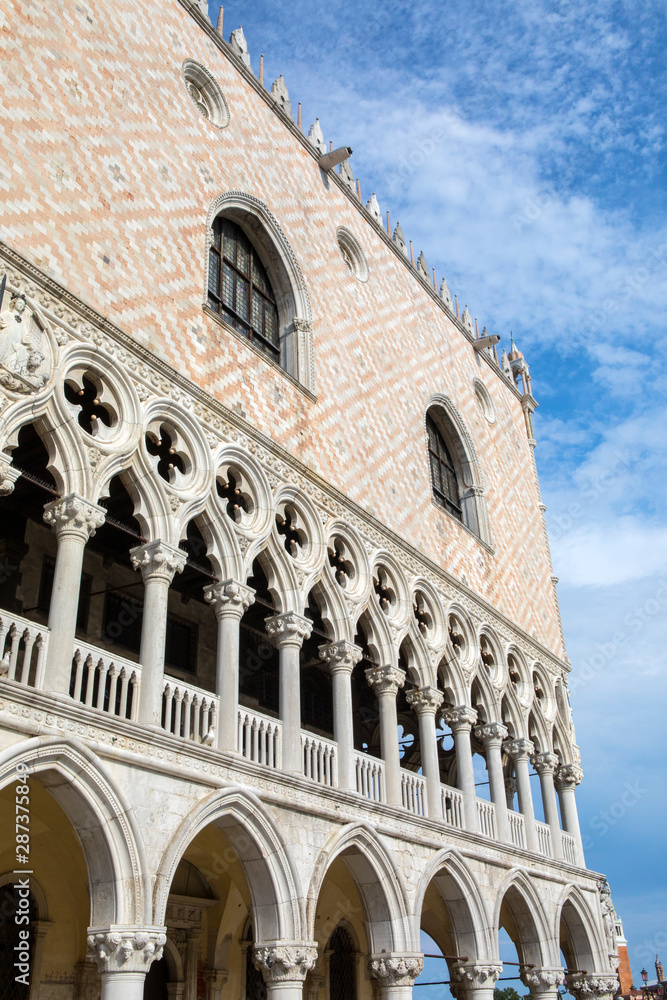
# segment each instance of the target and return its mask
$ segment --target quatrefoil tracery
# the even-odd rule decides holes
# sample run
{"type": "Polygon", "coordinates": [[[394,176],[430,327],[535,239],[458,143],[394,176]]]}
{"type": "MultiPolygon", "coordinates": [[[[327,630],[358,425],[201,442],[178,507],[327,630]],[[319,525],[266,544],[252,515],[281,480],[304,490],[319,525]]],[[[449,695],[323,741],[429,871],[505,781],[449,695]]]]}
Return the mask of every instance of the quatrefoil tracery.
{"type": "Polygon", "coordinates": [[[491,671],[495,664],[495,658],[490,643],[483,635],[480,640],[480,655],[482,662],[487,669],[487,670],[491,671]]]}
{"type": "Polygon", "coordinates": [[[227,501],[226,511],[229,517],[239,524],[242,520],[244,514],[249,514],[252,505],[249,495],[243,491],[241,477],[233,473],[231,469],[227,469],[227,479],[221,478],[216,479],[216,489],[220,498],[227,501]]]}
{"type": "Polygon", "coordinates": [[[278,534],[282,536],[285,549],[295,559],[302,557],[306,544],[306,536],[304,531],[298,527],[299,518],[295,509],[289,505],[285,505],[282,514],[279,509],[276,515],[276,522],[278,534]]]}
{"type": "Polygon", "coordinates": [[[165,425],[161,424],[158,430],[149,429],[146,433],[145,440],[148,453],[157,459],[157,472],[164,480],[173,484],[177,477],[177,473],[185,475],[188,467],[187,458],[184,452],[178,450],[176,439],[176,435],[171,433],[165,425]]]}
{"type": "Polygon", "coordinates": [[[463,654],[465,647],[465,638],[460,623],[454,615],[449,618],[448,629],[449,637],[452,645],[457,656],[461,656],[463,654]]]}
{"type": "Polygon", "coordinates": [[[422,593],[416,592],[414,599],[413,612],[419,629],[422,635],[426,637],[432,632],[434,626],[432,615],[430,614],[426,600],[422,593]]]}
{"type": "Polygon", "coordinates": [[[116,423],[115,414],[111,407],[102,402],[102,398],[104,389],[103,384],[90,373],[69,377],[64,384],[64,393],[67,400],[71,405],[79,408],[78,423],[87,433],[93,436],[100,434],[104,428],[110,428],[116,423]]]}
{"type": "Polygon", "coordinates": [[[332,547],[328,551],[328,557],[329,563],[332,568],[337,583],[344,589],[354,579],[355,573],[354,565],[347,555],[347,549],[343,540],[339,538],[333,540],[332,547]]]}
{"type": "Polygon", "coordinates": [[[396,595],[395,591],[390,584],[391,582],[387,572],[379,567],[377,571],[377,576],[373,578],[373,584],[380,606],[381,610],[387,614],[391,614],[392,610],[396,604],[396,595]]]}

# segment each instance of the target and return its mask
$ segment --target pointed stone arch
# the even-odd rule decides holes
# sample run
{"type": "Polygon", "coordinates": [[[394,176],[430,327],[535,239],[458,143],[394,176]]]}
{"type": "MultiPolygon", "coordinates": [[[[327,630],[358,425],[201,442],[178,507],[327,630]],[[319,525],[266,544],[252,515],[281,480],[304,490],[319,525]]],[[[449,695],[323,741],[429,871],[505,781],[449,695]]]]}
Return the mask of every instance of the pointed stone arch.
{"type": "Polygon", "coordinates": [[[143,841],[133,814],[100,761],[92,752],[77,741],[34,738],[4,750],[0,755],[0,788],[16,781],[17,765],[24,764],[63,809],[79,839],[87,866],[91,907],[90,926],[101,927],[115,924],[134,926],[150,923],[150,895],[146,891],[148,872],[143,841]]]}
{"type": "Polygon", "coordinates": [[[424,434],[425,450],[428,445],[426,426],[426,417],[431,416],[444,439],[450,453],[459,481],[461,506],[463,514],[463,524],[488,546],[492,548],[492,542],[486,500],[486,482],[472,437],[460,412],[450,398],[446,394],[438,393],[431,396],[426,404],[424,420],[424,434]]]}
{"type": "Polygon", "coordinates": [[[485,903],[473,876],[460,854],[450,848],[444,848],[431,858],[421,878],[416,897],[414,914],[415,926],[414,934],[419,935],[423,908],[427,892],[434,880],[439,893],[451,916],[456,956],[467,958],[469,962],[495,961],[496,949],[490,931],[490,923],[485,903]]]}
{"type": "Polygon", "coordinates": [[[522,869],[513,869],[507,876],[501,885],[497,896],[492,925],[497,950],[498,944],[497,937],[500,926],[504,924],[517,949],[520,962],[540,967],[554,967],[558,965],[556,939],[541,900],[528,875],[522,869]]]}
{"type": "Polygon", "coordinates": [[[556,908],[554,933],[567,962],[568,970],[590,973],[608,968],[609,956],[600,931],[599,923],[591,912],[590,902],[578,886],[571,883],[565,887],[556,908]]]}
{"type": "Polygon", "coordinates": [[[316,907],[324,880],[332,862],[342,855],[355,881],[366,911],[367,931],[372,953],[419,951],[419,937],[413,943],[405,890],[399,878],[397,865],[372,828],[366,823],[349,824],[334,834],[320,852],[315,864],[308,891],[307,904],[307,926],[310,937],[314,931],[316,907]]]}
{"type": "Polygon", "coordinates": [[[287,849],[273,821],[259,800],[247,791],[235,786],[209,793],[184,819],[165,849],[155,878],[154,911],[163,922],[170,887],[177,866],[192,840],[209,825],[215,825],[223,832],[234,850],[245,876],[252,903],[255,941],[300,940],[302,935],[301,903],[302,893],[298,876],[289,859],[287,849]]]}

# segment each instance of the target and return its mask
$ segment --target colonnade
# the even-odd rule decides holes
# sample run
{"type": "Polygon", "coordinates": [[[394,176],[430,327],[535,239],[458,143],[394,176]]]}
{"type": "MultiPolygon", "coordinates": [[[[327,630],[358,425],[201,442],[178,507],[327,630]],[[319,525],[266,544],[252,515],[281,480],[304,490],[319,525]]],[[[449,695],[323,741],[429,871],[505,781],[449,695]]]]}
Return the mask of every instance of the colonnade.
{"type": "MultiPolygon", "coordinates": [[[[472,834],[480,831],[470,733],[484,745],[498,841],[512,844],[510,825],[507,784],[503,774],[502,755],[507,754],[513,762],[519,810],[523,817],[526,849],[539,850],[528,765],[532,764],[539,775],[545,819],[550,829],[553,857],[564,858],[556,793],[559,797],[563,829],[574,838],[576,863],[583,866],[584,861],[574,793],[583,773],[573,764],[562,764],[553,752],[535,752],[534,744],[525,737],[509,738],[508,730],[499,720],[477,725],[477,711],[466,704],[447,708],[441,716],[452,732],[456,755],[458,786],[462,794],[464,828],[472,834]]],[[[44,519],[56,532],[58,546],[49,618],[50,638],[46,686],[59,694],[69,693],[78,599],[85,544],[105,521],[105,508],[74,493],[45,505],[44,519]]],[[[140,723],[161,726],[164,660],[169,586],[186,564],[186,552],[158,538],[130,550],[132,566],[142,574],[145,589],[140,655],[142,673],[138,714],[140,723]]],[[[254,591],[244,582],[231,579],[205,587],[204,596],[216,615],[218,626],[216,689],[220,706],[216,742],[220,750],[235,751],[239,694],[239,639],[242,616],[254,600],[254,591]]],[[[282,768],[289,772],[302,774],[300,691],[300,648],[312,631],[312,622],[294,611],[273,614],[264,621],[267,634],[279,651],[280,679],[279,715],[282,723],[282,768]]],[[[337,744],[339,788],[356,792],[352,706],[352,671],[362,657],[362,649],[342,639],[319,646],[320,657],[329,667],[333,681],[334,735],[337,744]]],[[[402,775],[398,737],[396,697],[407,676],[397,663],[374,666],[365,671],[366,680],[377,696],[386,803],[399,808],[402,804],[402,775]]],[[[409,691],[406,699],[418,717],[426,815],[437,820],[443,817],[435,717],[442,710],[443,694],[434,687],[426,686],[409,691]]]]}

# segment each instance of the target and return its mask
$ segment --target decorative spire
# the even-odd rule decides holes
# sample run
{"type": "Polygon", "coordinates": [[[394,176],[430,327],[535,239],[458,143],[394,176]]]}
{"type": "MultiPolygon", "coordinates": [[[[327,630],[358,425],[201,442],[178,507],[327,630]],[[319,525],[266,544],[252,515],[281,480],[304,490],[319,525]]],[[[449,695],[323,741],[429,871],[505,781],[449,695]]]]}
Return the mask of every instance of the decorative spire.
{"type": "Polygon", "coordinates": [[[354,192],[355,187],[354,180],[354,175],[348,158],[347,160],[342,161],[339,167],[339,175],[349,189],[354,192]]]}
{"type": "Polygon", "coordinates": [[[318,118],[316,118],[315,122],[309,127],[308,138],[311,143],[321,154],[325,154],[327,152],[326,145],[318,118]]]}
{"type": "Polygon", "coordinates": [[[382,217],[380,207],[376,197],[375,192],[373,192],[366,205],[366,208],[378,225],[382,226],[382,217]]]}
{"type": "Polygon", "coordinates": [[[408,252],[403,231],[398,220],[392,238],[394,242],[405,256],[408,257],[408,252]]]}
{"type": "Polygon", "coordinates": [[[391,233],[390,216],[389,210],[387,210],[386,215],[386,228],[387,234],[390,238],[391,237],[391,233]]]}
{"type": "Polygon", "coordinates": [[[413,245],[412,241],[411,240],[409,244],[410,248],[410,257],[411,263],[413,267],[416,267],[413,245]]]}
{"type": "Polygon", "coordinates": [[[274,81],[271,87],[271,95],[274,100],[282,109],[287,114],[291,116],[291,103],[289,99],[289,94],[282,73],[278,79],[274,81]]]}
{"type": "Polygon", "coordinates": [[[456,294],[455,295],[456,316],[458,320],[460,318],[459,309],[458,298],[456,294]]]}
{"type": "Polygon", "coordinates": [[[471,315],[468,308],[467,304],[466,304],[461,320],[464,327],[472,334],[474,331],[472,319],[471,315]]]}
{"type": "Polygon", "coordinates": [[[417,269],[418,273],[428,281],[429,275],[427,262],[424,253],[422,249],[418,258],[417,263],[417,269]]]}
{"type": "Polygon", "coordinates": [[[262,54],[260,55],[259,78],[259,82],[263,87],[264,83],[264,55],[262,54]]]}
{"type": "Polygon", "coordinates": [[[242,25],[238,28],[231,32],[229,43],[232,50],[248,68],[252,68],[247,43],[243,32],[242,25]]]}
{"type": "Polygon", "coordinates": [[[437,287],[436,272],[434,267],[432,270],[432,275],[433,289],[436,294],[437,294],[437,287]]]}
{"type": "Polygon", "coordinates": [[[450,312],[454,312],[454,304],[452,301],[452,297],[447,286],[447,281],[443,278],[440,284],[440,297],[447,307],[450,312]]]}
{"type": "Polygon", "coordinates": [[[298,119],[297,124],[300,131],[303,131],[302,120],[302,115],[301,102],[299,102],[298,105],[298,119]]]}
{"type": "Polygon", "coordinates": [[[224,7],[221,5],[218,16],[216,30],[219,36],[224,38],[223,31],[224,7]]]}
{"type": "Polygon", "coordinates": [[[362,197],[360,183],[359,178],[357,178],[356,181],[356,188],[357,196],[360,202],[362,202],[362,197]]]}

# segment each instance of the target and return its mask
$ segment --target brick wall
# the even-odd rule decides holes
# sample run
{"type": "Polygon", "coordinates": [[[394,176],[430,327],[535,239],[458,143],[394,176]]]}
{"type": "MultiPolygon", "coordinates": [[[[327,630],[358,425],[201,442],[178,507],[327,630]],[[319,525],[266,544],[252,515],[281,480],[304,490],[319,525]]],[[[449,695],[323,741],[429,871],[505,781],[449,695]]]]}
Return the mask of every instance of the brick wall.
{"type": "Polygon", "coordinates": [[[476,356],[468,341],[336,184],[326,182],[314,159],[178,0],[5,0],[0,16],[0,57],[5,75],[0,126],[0,233],[3,239],[227,405],[241,404],[251,422],[487,599],[556,652],[563,652],[532,460],[519,400],[501,378],[476,356]],[[207,212],[215,197],[235,189],[265,201],[284,231],[303,271],[313,311],[316,402],[202,310],[207,212]],[[424,404],[435,392],[447,395],[460,411],[473,439],[485,477],[494,554],[432,503],[424,436],[424,404]],[[203,64],[220,83],[231,112],[230,126],[217,130],[198,113],[183,84],[182,63],[190,57],[203,64]],[[364,249],[371,275],[364,284],[350,274],[337,248],[336,228],[350,228],[364,249]],[[474,398],[473,377],[482,379],[494,402],[497,420],[489,425],[474,398]]]}

